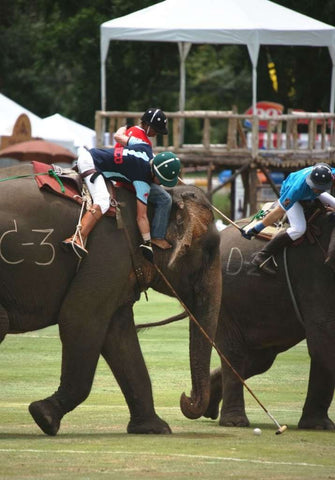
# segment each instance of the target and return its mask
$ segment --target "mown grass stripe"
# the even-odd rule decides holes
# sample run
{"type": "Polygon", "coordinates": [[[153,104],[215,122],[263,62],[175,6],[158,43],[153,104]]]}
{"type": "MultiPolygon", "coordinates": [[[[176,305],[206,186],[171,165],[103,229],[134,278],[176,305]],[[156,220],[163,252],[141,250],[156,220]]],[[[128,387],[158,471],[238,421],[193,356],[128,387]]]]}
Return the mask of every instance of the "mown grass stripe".
{"type": "MultiPolygon", "coordinates": [[[[127,455],[134,456],[138,455],[150,457],[169,457],[197,459],[221,461],[242,462],[246,462],[258,464],[295,466],[312,467],[320,467],[325,468],[328,466],[321,464],[316,464],[304,462],[291,462],[260,460],[245,458],[246,459],[241,458],[200,455],[169,453],[165,455],[148,452],[104,450],[72,450],[58,449],[51,452],[54,454],[88,454],[90,455],[94,454],[113,455],[127,455]]],[[[0,449],[0,453],[50,453],[50,450],[34,449],[0,449]]]]}

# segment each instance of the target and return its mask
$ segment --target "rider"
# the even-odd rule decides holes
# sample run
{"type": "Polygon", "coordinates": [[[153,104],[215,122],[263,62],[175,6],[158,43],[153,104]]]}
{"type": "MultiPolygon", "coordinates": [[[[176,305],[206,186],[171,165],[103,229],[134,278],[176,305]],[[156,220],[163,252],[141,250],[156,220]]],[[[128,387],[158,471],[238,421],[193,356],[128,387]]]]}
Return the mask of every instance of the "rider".
{"type": "MultiPolygon", "coordinates": [[[[140,125],[127,128],[126,126],[120,127],[114,135],[116,142],[115,148],[123,146],[132,145],[136,143],[146,143],[152,147],[152,143],[149,137],[154,137],[158,134],[166,135],[168,133],[166,116],[163,111],[157,108],[151,107],[145,111],[141,118],[140,125]]],[[[173,246],[165,239],[165,237],[172,204],[172,200],[170,195],[164,188],[154,182],[151,186],[148,201],[155,206],[151,229],[152,238],[151,239],[152,244],[162,249],[168,249],[173,246]]]]}
{"type": "Polygon", "coordinates": [[[335,173],[335,169],[330,168],[329,164],[323,163],[318,163],[312,167],[308,167],[298,171],[291,173],[283,183],[280,191],[279,205],[266,215],[264,219],[247,231],[242,230],[242,235],[249,240],[254,236],[261,232],[264,228],[271,225],[281,218],[286,212],[290,227],[285,231],[278,232],[271,241],[266,244],[264,248],[255,255],[251,263],[266,273],[273,275],[277,270],[275,265],[269,261],[275,253],[304,235],[307,226],[303,208],[300,202],[302,200],[313,200],[317,198],[325,205],[335,208],[335,198],[326,191],[331,189],[335,173]]]}
{"type": "Polygon", "coordinates": [[[177,184],[180,170],[180,160],[171,152],[162,152],[154,157],[150,146],[144,143],[126,147],[103,149],[94,148],[89,150],[81,147],[78,159],[78,169],[84,179],[93,199],[93,205],[85,214],[82,219],[79,234],[75,234],[63,241],[64,246],[69,246],[76,250],[80,256],[86,255],[85,241],[97,222],[110,207],[110,196],[103,177],[124,182],[132,185],[135,189],[137,201],[137,223],[144,242],[140,247],[145,257],[152,262],[153,258],[149,221],[147,215],[147,202],[151,184],[161,184],[170,188],[177,184]]]}

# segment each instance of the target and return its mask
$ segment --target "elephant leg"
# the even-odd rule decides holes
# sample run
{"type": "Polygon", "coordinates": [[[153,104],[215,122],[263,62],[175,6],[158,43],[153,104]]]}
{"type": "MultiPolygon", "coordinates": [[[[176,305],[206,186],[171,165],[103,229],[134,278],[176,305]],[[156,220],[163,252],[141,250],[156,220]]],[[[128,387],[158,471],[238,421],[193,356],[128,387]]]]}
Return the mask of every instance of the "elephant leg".
{"type": "Polygon", "coordinates": [[[0,343],[2,342],[9,330],[9,320],[7,312],[0,303],[0,343]]]}
{"type": "MultiPolygon", "coordinates": [[[[244,391],[244,387],[242,383],[229,367],[223,361],[222,366],[222,396],[223,400],[220,417],[220,425],[224,426],[245,427],[249,426],[250,424],[245,411],[244,391]]],[[[238,362],[236,358],[231,362],[235,369],[243,379],[246,379],[266,371],[271,367],[277,354],[275,349],[270,348],[258,350],[249,349],[247,352],[243,351],[243,355],[238,362]]]]}
{"type": "Polygon", "coordinates": [[[63,314],[59,323],[61,342],[62,340],[62,368],[60,385],[57,391],[52,395],[44,400],[36,401],[30,404],[29,411],[36,422],[43,432],[49,435],[56,435],[59,429],[62,417],[81,403],[86,399],[90,392],[97,364],[105,337],[108,325],[107,321],[103,322],[96,318],[92,315],[85,325],[82,324],[81,315],[73,316],[69,313],[63,314]]]}
{"type": "Polygon", "coordinates": [[[139,433],[167,434],[171,433],[170,426],[155,413],[153,399],[151,382],[140,347],[134,323],[132,305],[128,304],[119,308],[114,315],[109,327],[102,349],[102,355],[110,367],[125,397],[130,413],[130,421],[127,428],[128,433],[139,433]]]}
{"type": "Polygon", "coordinates": [[[221,368],[218,368],[211,372],[210,377],[210,397],[208,406],[206,412],[204,413],[204,417],[213,419],[214,421],[218,417],[219,413],[219,405],[222,399],[222,375],[221,368]]]}
{"type": "Polygon", "coordinates": [[[220,415],[219,424],[220,426],[235,427],[248,427],[250,423],[245,412],[244,392],[242,383],[237,378],[231,370],[226,364],[222,364],[222,405],[220,415]]]}
{"type": "Polygon", "coordinates": [[[332,401],[334,393],[334,380],[332,374],[319,363],[312,358],[311,363],[308,388],[306,400],[303,408],[303,412],[300,420],[298,424],[299,429],[335,430],[335,424],[328,416],[328,410],[332,401]]]}

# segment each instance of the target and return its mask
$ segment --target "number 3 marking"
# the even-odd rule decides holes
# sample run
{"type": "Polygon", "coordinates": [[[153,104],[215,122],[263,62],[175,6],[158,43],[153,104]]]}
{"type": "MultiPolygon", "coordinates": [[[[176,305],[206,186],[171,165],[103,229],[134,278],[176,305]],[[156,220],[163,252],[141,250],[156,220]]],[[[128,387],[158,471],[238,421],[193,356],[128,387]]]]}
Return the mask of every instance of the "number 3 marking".
{"type": "Polygon", "coordinates": [[[52,234],[54,230],[53,229],[49,229],[41,230],[33,229],[32,231],[34,232],[47,233],[47,234],[40,243],[41,246],[46,246],[50,248],[51,248],[52,253],[51,255],[51,259],[47,262],[39,262],[35,261],[35,264],[40,265],[50,265],[53,261],[55,257],[55,249],[52,243],[46,242],[47,238],[52,234]]]}

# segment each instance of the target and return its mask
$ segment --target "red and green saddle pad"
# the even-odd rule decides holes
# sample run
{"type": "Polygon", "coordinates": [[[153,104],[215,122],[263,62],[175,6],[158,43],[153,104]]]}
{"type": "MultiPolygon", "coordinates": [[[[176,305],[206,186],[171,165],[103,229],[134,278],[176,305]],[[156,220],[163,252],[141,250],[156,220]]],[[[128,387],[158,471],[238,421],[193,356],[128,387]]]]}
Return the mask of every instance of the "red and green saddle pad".
{"type": "MultiPolygon", "coordinates": [[[[52,165],[47,164],[35,161],[32,161],[33,168],[35,179],[39,188],[44,189],[61,196],[69,199],[77,203],[82,204],[82,200],[81,183],[80,175],[75,173],[67,174],[67,173],[59,175],[52,165]]],[[[105,215],[115,217],[116,215],[116,194],[112,182],[105,182],[111,198],[114,200],[114,204],[110,206],[105,215]]]]}
{"type": "Polygon", "coordinates": [[[67,179],[64,175],[60,177],[56,172],[52,166],[41,162],[32,161],[33,169],[35,175],[35,179],[40,189],[45,189],[62,196],[70,199],[78,203],[82,203],[81,197],[81,193],[75,180],[69,176],[67,179]]]}

